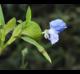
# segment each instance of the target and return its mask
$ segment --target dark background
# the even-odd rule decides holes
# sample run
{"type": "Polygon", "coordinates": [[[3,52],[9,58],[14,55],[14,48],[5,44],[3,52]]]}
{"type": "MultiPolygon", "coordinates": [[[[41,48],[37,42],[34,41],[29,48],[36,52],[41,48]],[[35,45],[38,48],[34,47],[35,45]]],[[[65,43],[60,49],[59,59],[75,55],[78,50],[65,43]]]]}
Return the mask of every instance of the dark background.
{"type": "Polygon", "coordinates": [[[18,19],[26,20],[25,19],[26,16],[25,16],[27,9],[28,6],[31,6],[32,12],[32,20],[33,20],[39,23],[42,30],[42,31],[47,28],[49,28],[49,23],[52,19],[53,20],[57,18],[60,18],[64,20],[70,28],[66,29],[63,33],[60,34],[60,41],[54,45],[51,45],[49,41],[44,39],[43,37],[42,41],[43,47],[45,47],[53,62],[53,64],[51,64],[45,60],[37,50],[35,47],[21,40],[18,40],[13,43],[13,44],[8,47],[9,51],[3,56],[1,56],[0,61],[0,69],[20,69],[21,59],[21,55],[20,51],[25,47],[27,47],[29,48],[29,52],[26,56],[26,61],[28,64],[26,68],[26,69],[31,70],[39,69],[40,71],[40,69],[47,70],[47,69],[52,70],[57,70],[72,69],[72,70],[76,69],[80,69],[80,4],[2,4],[2,6],[4,14],[5,20],[6,22],[12,18],[12,17],[16,17],[18,21],[18,19]]]}

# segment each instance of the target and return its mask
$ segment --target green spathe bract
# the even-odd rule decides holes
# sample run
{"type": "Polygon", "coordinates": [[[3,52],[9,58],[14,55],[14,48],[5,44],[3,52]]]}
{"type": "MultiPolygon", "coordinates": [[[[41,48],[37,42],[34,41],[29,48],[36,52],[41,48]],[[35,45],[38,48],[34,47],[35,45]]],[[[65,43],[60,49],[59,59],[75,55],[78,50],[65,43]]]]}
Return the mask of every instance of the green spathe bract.
{"type": "MultiPolygon", "coordinates": [[[[28,26],[23,30],[22,35],[25,35],[30,37],[36,40],[39,40],[41,38],[42,34],[41,28],[39,26],[36,22],[32,21],[30,21],[28,26]]],[[[27,24],[26,23],[26,25],[27,25],[27,24]]]]}

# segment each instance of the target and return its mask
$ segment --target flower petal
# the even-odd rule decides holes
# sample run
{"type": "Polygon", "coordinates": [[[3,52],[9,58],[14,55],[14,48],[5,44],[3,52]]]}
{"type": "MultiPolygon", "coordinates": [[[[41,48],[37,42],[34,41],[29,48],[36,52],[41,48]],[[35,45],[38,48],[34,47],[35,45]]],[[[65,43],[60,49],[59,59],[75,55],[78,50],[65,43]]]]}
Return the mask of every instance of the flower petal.
{"type": "Polygon", "coordinates": [[[59,36],[57,32],[56,33],[55,29],[51,28],[51,30],[50,28],[48,32],[49,34],[50,35],[48,39],[51,41],[51,44],[56,44],[54,43],[58,42],[59,38],[59,36]]]}
{"type": "Polygon", "coordinates": [[[67,28],[66,24],[63,20],[59,19],[57,19],[50,22],[50,28],[54,28],[58,33],[62,32],[63,30],[67,28]]]}

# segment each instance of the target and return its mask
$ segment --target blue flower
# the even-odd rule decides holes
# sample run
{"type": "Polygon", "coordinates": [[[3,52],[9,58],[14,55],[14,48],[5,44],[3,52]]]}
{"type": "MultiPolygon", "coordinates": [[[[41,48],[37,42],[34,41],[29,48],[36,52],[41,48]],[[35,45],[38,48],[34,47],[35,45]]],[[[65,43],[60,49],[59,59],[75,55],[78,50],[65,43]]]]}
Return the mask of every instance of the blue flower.
{"type": "Polygon", "coordinates": [[[59,41],[59,33],[63,31],[63,30],[67,28],[66,24],[63,20],[59,19],[57,19],[50,22],[50,29],[46,30],[45,29],[44,36],[45,38],[49,40],[50,40],[51,44],[54,44],[59,41]]]}

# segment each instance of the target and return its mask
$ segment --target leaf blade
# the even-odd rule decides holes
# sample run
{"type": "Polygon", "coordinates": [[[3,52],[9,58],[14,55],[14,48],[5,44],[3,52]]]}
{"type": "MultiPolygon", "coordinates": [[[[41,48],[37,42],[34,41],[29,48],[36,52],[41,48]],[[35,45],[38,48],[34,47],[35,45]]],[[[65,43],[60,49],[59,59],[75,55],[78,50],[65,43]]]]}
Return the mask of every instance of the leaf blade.
{"type": "Polygon", "coordinates": [[[37,47],[39,52],[42,53],[43,57],[44,56],[51,64],[52,62],[48,54],[42,46],[34,40],[28,37],[21,37],[23,40],[31,44],[32,44],[37,47]]]}
{"type": "Polygon", "coordinates": [[[12,19],[8,21],[8,22],[3,28],[5,31],[5,35],[6,35],[12,30],[13,30],[16,24],[16,18],[13,17],[12,19]]]}
{"type": "Polygon", "coordinates": [[[0,33],[1,38],[0,36],[1,40],[1,46],[3,46],[6,36],[11,30],[13,30],[16,24],[16,20],[17,19],[13,18],[9,21],[8,22],[6,25],[5,24],[1,30],[0,28],[1,35],[0,33]]]}
{"type": "Polygon", "coordinates": [[[4,25],[5,23],[3,13],[2,8],[0,3],[0,25],[4,25]]]}
{"type": "Polygon", "coordinates": [[[26,13],[26,22],[30,22],[31,20],[31,10],[29,6],[26,13]]]}
{"type": "Polygon", "coordinates": [[[9,45],[17,39],[17,36],[18,38],[21,34],[21,30],[22,32],[23,24],[26,22],[22,22],[24,23],[19,24],[14,30],[11,37],[7,42],[5,45],[5,47],[9,45]]]}

